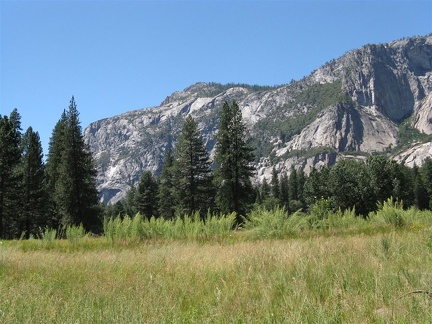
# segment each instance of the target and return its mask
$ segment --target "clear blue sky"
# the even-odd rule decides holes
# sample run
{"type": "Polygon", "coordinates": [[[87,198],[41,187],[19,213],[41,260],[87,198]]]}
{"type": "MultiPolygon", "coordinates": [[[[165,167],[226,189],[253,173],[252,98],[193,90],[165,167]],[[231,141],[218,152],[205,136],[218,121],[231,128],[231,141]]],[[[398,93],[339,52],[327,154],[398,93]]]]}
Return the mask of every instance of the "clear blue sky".
{"type": "Polygon", "coordinates": [[[226,83],[230,82],[266,85],[284,84],[301,78],[331,59],[339,57],[347,51],[369,43],[383,43],[409,36],[429,34],[432,30],[432,0],[422,1],[307,1],[97,1],[18,1],[0,1],[0,114],[7,115],[15,108],[21,113],[23,130],[30,126],[41,135],[45,155],[47,154],[49,137],[63,110],[67,108],[71,95],[75,96],[83,129],[91,122],[131,110],[156,106],[172,93],[200,81],[226,83]]]}

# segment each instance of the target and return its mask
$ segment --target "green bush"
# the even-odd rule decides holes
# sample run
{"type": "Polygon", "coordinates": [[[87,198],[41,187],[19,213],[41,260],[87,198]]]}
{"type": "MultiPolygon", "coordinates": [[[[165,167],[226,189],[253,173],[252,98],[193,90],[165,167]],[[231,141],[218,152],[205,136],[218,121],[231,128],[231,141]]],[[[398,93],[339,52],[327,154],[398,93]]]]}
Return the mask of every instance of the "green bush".
{"type": "Polygon", "coordinates": [[[389,225],[399,228],[404,227],[406,223],[404,215],[408,214],[403,209],[403,202],[394,201],[393,198],[389,198],[388,200],[382,203],[378,203],[378,209],[375,213],[375,219],[389,225]]]}
{"type": "Polygon", "coordinates": [[[67,240],[74,244],[78,242],[81,239],[87,236],[87,234],[82,224],[81,224],[78,226],[72,225],[66,226],[64,230],[67,240]]]}
{"type": "Polygon", "coordinates": [[[44,247],[52,247],[53,244],[57,234],[57,230],[46,227],[45,229],[40,228],[40,236],[42,240],[44,247]]]}
{"type": "Polygon", "coordinates": [[[289,216],[285,208],[276,207],[274,210],[269,210],[259,207],[251,212],[245,220],[244,228],[251,231],[252,237],[259,238],[279,238],[296,236],[295,234],[309,227],[308,223],[309,217],[298,211],[289,216]]]}

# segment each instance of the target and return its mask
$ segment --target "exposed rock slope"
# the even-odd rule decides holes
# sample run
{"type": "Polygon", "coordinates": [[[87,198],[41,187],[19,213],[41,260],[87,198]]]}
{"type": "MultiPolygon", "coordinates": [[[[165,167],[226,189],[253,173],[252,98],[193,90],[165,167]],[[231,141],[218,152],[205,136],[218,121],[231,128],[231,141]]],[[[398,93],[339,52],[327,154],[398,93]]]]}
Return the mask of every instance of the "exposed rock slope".
{"type": "MultiPolygon", "coordinates": [[[[144,170],[150,170],[156,174],[160,173],[166,148],[174,146],[186,116],[190,114],[199,122],[208,150],[213,151],[218,124],[218,115],[223,102],[236,100],[242,110],[244,119],[249,127],[257,149],[257,179],[269,176],[272,166],[289,172],[292,167],[301,167],[308,171],[314,166],[329,165],[345,155],[387,151],[398,146],[399,124],[408,120],[411,126],[426,134],[432,134],[432,36],[400,40],[386,44],[364,46],[326,64],[300,81],[276,87],[264,87],[244,85],[223,85],[212,83],[197,83],[166,98],[160,106],[128,112],[117,116],[92,123],[85,129],[85,140],[94,154],[98,167],[98,187],[104,202],[114,202],[120,199],[144,170]]],[[[431,152],[418,144],[396,158],[401,161],[419,161],[431,152]]]]}

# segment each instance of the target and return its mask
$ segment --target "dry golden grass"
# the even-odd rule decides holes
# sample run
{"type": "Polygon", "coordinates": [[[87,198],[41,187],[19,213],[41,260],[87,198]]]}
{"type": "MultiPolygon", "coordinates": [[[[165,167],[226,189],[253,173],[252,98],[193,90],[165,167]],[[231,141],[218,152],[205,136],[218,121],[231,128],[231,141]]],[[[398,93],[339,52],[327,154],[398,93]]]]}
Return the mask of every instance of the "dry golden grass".
{"type": "Polygon", "coordinates": [[[432,237],[429,229],[418,229],[414,231],[402,230],[385,234],[317,237],[300,239],[243,241],[229,243],[174,241],[149,241],[138,244],[114,246],[100,244],[100,239],[93,239],[84,249],[67,252],[64,246],[60,248],[30,250],[23,248],[26,242],[4,242],[0,248],[0,323],[11,323],[227,323],[231,322],[250,323],[287,323],[306,322],[321,323],[346,322],[361,323],[428,322],[432,317],[432,299],[426,294],[405,294],[411,291],[432,288],[432,252],[428,246],[432,237]]]}

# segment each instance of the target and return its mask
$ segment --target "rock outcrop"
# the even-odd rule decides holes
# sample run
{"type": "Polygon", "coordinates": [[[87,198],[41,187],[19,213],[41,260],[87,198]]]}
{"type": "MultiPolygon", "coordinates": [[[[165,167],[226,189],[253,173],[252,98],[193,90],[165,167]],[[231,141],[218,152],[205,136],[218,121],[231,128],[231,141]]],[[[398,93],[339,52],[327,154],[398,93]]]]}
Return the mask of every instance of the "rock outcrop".
{"type": "Polygon", "coordinates": [[[358,156],[374,152],[384,152],[399,149],[394,159],[409,164],[420,164],[431,152],[431,143],[420,143],[405,149],[399,146],[399,124],[403,122],[425,134],[432,134],[432,36],[404,39],[386,44],[370,45],[348,52],[340,58],[331,61],[299,81],[276,87],[267,87],[244,85],[224,85],[213,83],[197,83],[166,98],[160,106],[132,111],[92,123],[85,129],[85,140],[94,154],[98,169],[98,189],[104,202],[114,202],[122,198],[132,184],[137,182],[143,171],[150,170],[157,175],[161,171],[165,152],[168,147],[174,147],[186,116],[192,115],[199,124],[208,150],[213,153],[220,109],[224,101],[237,100],[257,149],[257,182],[264,177],[268,178],[274,165],[278,170],[288,172],[293,168],[304,168],[307,173],[311,168],[332,164],[350,154],[358,156]]]}

